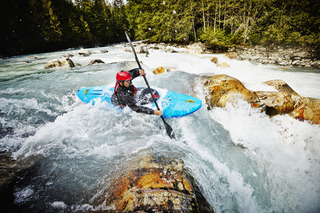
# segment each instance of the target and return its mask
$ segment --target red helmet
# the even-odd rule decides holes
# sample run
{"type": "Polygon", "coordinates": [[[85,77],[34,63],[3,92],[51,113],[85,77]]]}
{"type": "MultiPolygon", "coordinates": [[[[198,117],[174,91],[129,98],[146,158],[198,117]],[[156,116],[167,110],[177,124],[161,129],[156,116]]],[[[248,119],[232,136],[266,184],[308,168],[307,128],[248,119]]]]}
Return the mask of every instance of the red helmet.
{"type": "Polygon", "coordinates": [[[117,73],[116,78],[117,81],[122,81],[131,80],[132,78],[130,74],[126,71],[121,71],[117,73]]]}

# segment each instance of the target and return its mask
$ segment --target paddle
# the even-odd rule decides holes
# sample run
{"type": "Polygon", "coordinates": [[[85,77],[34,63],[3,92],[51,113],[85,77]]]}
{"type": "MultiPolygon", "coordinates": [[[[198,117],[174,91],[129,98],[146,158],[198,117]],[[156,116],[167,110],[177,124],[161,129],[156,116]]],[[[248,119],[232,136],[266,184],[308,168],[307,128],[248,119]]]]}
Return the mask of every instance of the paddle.
{"type": "MultiPolygon", "coordinates": [[[[173,130],[170,125],[166,122],[163,116],[161,114],[161,118],[165,126],[166,130],[167,133],[170,138],[174,138],[175,139],[173,132],[173,130]]],[[[133,51],[135,58],[136,61],[140,69],[142,69],[142,68],[139,61],[136,53],[134,48],[128,35],[126,31],[125,33],[126,37],[133,51]]],[[[160,109],[156,101],[152,92],[149,84],[145,75],[143,75],[143,77],[150,93],[152,97],[153,101],[155,104],[158,110],[160,110],[160,109]]]]}

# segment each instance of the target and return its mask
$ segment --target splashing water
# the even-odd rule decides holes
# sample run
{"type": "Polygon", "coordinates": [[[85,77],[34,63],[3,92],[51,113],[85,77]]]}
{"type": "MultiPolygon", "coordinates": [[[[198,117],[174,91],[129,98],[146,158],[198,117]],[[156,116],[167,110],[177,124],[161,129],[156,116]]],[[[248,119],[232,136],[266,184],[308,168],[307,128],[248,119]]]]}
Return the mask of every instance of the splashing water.
{"type": "MultiPolygon", "coordinates": [[[[90,49],[95,52],[106,48],[108,53],[96,53],[88,57],[75,55],[72,59],[77,67],[70,69],[44,69],[45,63],[51,59],[64,56],[68,51],[38,54],[32,60],[28,55],[0,60],[0,115],[1,131],[7,131],[0,139],[0,151],[10,151],[16,159],[27,161],[34,158],[40,159],[34,168],[15,185],[15,205],[28,208],[32,212],[48,212],[63,211],[67,212],[84,211],[93,209],[89,202],[101,192],[114,172],[125,162],[143,153],[156,153],[164,156],[181,158],[196,181],[205,197],[217,212],[320,212],[320,127],[306,122],[301,122],[286,115],[281,115],[270,118],[240,99],[224,108],[218,108],[208,111],[205,106],[195,113],[185,117],[166,120],[174,129],[177,140],[171,140],[166,134],[162,121],[156,116],[150,116],[124,110],[123,114],[109,108],[103,103],[99,103],[94,106],[81,102],[76,96],[76,89],[87,86],[114,85],[115,75],[119,70],[137,67],[132,54],[114,46],[90,49]],[[86,66],[92,60],[98,58],[106,63],[86,66]]],[[[319,88],[320,72],[313,69],[291,68],[282,71],[278,66],[254,64],[244,61],[231,60],[222,55],[216,54],[192,55],[181,53],[169,53],[159,50],[149,50],[150,56],[139,55],[151,86],[199,97],[205,104],[205,98],[200,79],[204,75],[226,74],[239,79],[250,90],[271,91],[275,89],[262,84],[264,80],[283,79],[299,94],[307,97],[320,98],[319,88]],[[219,68],[209,60],[214,56],[220,61],[228,63],[231,68],[219,68]],[[153,76],[151,71],[160,66],[170,68],[171,72],[153,76]]],[[[136,86],[144,86],[143,78],[138,78],[133,81],[136,86]]]]}

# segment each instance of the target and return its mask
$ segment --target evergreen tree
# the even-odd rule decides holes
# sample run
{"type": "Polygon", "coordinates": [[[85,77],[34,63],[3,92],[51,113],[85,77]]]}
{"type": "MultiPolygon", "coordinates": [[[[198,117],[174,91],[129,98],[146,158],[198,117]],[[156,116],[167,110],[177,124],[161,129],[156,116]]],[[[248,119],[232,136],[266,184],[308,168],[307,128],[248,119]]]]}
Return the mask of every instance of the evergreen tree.
{"type": "Polygon", "coordinates": [[[152,42],[167,42],[186,43],[200,40],[217,49],[222,49],[239,44],[267,44],[272,43],[287,44],[310,45],[314,47],[319,47],[320,41],[320,1],[316,0],[303,1],[297,0],[286,1],[282,0],[158,0],[151,1],[147,0],[128,0],[126,5],[120,0],[115,0],[110,4],[103,0],[3,0],[0,15],[3,21],[0,37],[0,55],[12,55],[21,53],[49,51],[68,47],[83,46],[105,45],[110,43],[126,41],[124,31],[128,30],[134,39],[148,39],[152,42]]]}

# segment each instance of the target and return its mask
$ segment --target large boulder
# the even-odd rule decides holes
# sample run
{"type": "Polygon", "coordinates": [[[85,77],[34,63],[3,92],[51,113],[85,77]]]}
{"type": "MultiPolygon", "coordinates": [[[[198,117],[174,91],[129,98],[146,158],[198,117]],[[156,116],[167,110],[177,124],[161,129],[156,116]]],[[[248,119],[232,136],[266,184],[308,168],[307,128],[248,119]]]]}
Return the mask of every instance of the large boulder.
{"type": "Polygon", "coordinates": [[[265,111],[267,115],[272,116],[282,114],[288,114],[291,116],[300,120],[308,120],[316,124],[320,124],[320,100],[318,99],[302,97],[291,88],[288,84],[281,80],[274,80],[263,82],[266,84],[273,87],[278,91],[252,91],[247,89],[239,80],[227,75],[217,75],[213,76],[209,76],[201,79],[207,93],[206,100],[209,109],[213,107],[225,107],[227,103],[231,102],[236,98],[240,97],[250,103],[252,107],[261,107],[265,111]]]}
{"type": "Polygon", "coordinates": [[[309,120],[316,124],[320,124],[320,101],[319,99],[303,97],[301,96],[297,93],[285,82],[281,80],[273,80],[265,82],[266,84],[274,87],[279,91],[278,94],[284,94],[286,98],[283,98],[284,103],[285,102],[289,104],[286,104],[291,106],[281,113],[289,113],[291,116],[300,120],[309,120]]]}
{"type": "Polygon", "coordinates": [[[185,172],[183,161],[179,159],[161,157],[147,156],[143,155],[134,160],[134,162],[127,162],[128,168],[123,168],[114,175],[110,186],[106,191],[106,195],[101,197],[94,201],[95,210],[100,211],[107,210],[112,211],[131,212],[135,211],[142,212],[213,212],[212,208],[203,197],[192,178],[185,172]]]}
{"type": "Polygon", "coordinates": [[[264,104],[265,106],[265,111],[267,115],[272,116],[280,114],[283,114],[292,112],[294,108],[294,103],[291,97],[291,96],[284,92],[272,92],[266,91],[268,92],[262,91],[257,91],[256,94],[259,98],[260,102],[264,104]]]}
{"type": "Polygon", "coordinates": [[[203,83],[209,95],[206,97],[206,101],[209,107],[209,108],[216,107],[225,107],[227,103],[231,101],[240,96],[249,103],[252,103],[253,107],[259,106],[259,99],[257,95],[252,91],[248,90],[239,80],[230,76],[223,74],[220,75],[210,76],[202,78],[202,83],[203,83]]]}

